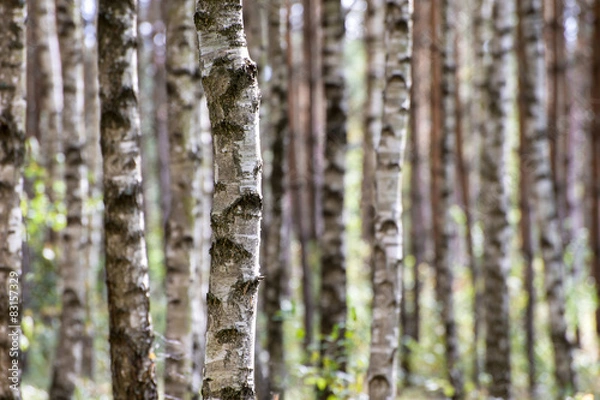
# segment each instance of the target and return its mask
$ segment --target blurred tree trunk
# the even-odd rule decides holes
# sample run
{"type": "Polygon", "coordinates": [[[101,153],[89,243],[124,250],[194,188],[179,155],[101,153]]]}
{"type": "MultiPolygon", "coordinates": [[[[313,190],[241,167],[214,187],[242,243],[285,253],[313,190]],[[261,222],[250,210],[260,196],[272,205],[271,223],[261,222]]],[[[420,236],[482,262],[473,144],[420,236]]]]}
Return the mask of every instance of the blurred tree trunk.
{"type": "Polygon", "coordinates": [[[310,219],[308,219],[308,227],[309,237],[311,241],[319,240],[323,227],[323,188],[324,182],[322,152],[323,130],[326,124],[322,111],[323,107],[324,85],[322,49],[324,39],[321,29],[326,0],[303,0],[304,36],[304,59],[306,74],[308,94],[308,99],[306,122],[305,154],[306,180],[310,219]]]}
{"type": "Polygon", "coordinates": [[[432,193],[432,197],[439,198],[438,209],[433,218],[440,220],[436,224],[441,231],[436,237],[435,246],[436,290],[441,318],[444,329],[444,338],[446,350],[446,365],[449,381],[454,389],[453,398],[458,399],[464,396],[463,380],[462,373],[458,367],[458,342],[454,312],[452,258],[450,253],[451,241],[456,234],[451,212],[453,201],[454,188],[457,184],[456,173],[456,133],[457,129],[456,78],[455,31],[452,26],[455,22],[454,5],[450,0],[441,0],[442,58],[443,71],[441,84],[442,104],[442,134],[437,144],[441,157],[442,167],[438,170],[440,186],[438,193],[432,193]]]}
{"type": "MultiPolygon", "coordinates": [[[[592,108],[592,124],[590,132],[591,156],[591,179],[590,186],[591,208],[590,217],[591,221],[590,226],[590,247],[592,254],[591,271],[595,279],[597,296],[600,298],[600,1],[595,1],[593,8],[594,18],[594,31],[592,40],[593,52],[591,84],[591,99],[590,103],[592,108]]],[[[596,332],[600,338],[600,304],[598,304],[596,310],[596,332]]]]}
{"type": "MultiPolygon", "coordinates": [[[[321,345],[321,366],[327,365],[327,360],[332,361],[335,370],[346,371],[345,328],[347,311],[346,298],[346,262],[344,250],[345,237],[344,204],[344,177],[346,169],[345,157],[347,141],[346,108],[344,96],[345,88],[343,69],[344,15],[341,0],[324,0],[322,4],[322,26],[323,31],[322,66],[322,73],[326,105],[325,116],[325,138],[324,175],[322,201],[323,234],[320,241],[321,253],[321,285],[319,301],[321,345]]],[[[331,386],[319,391],[318,398],[324,400],[333,394],[331,386]]]]}
{"type": "MultiPolygon", "coordinates": [[[[491,37],[491,10],[492,0],[476,0],[473,27],[474,63],[472,106],[469,111],[472,129],[474,133],[471,139],[474,143],[475,150],[473,154],[480,154],[484,136],[486,131],[485,126],[488,111],[486,89],[486,72],[489,67],[490,57],[486,43],[491,37]]],[[[471,277],[474,294],[473,313],[473,330],[474,334],[473,347],[473,369],[472,378],[476,388],[480,387],[481,364],[480,359],[480,340],[482,336],[482,323],[484,319],[482,269],[482,264],[472,260],[471,269],[471,277]]],[[[474,184],[474,192],[481,191],[482,183],[479,188],[474,184]]],[[[476,217],[472,224],[476,224],[476,217]]],[[[473,197],[478,199],[478,194],[473,197]]],[[[480,165],[480,161],[475,163],[480,165]]]]}
{"type": "Polygon", "coordinates": [[[19,296],[22,286],[22,253],[24,229],[20,203],[23,187],[23,167],[25,156],[25,40],[25,2],[4,0],[0,2],[0,15],[4,16],[5,33],[0,36],[0,50],[3,56],[3,61],[0,66],[0,131],[0,204],[0,284],[2,289],[0,293],[0,366],[6,375],[0,385],[0,398],[10,400],[21,400],[20,384],[23,360],[20,356],[20,351],[14,351],[12,343],[14,338],[11,334],[20,331],[21,315],[21,300],[19,296]],[[17,370],[12,372],[16,364],[17,370]]]}
{"type": "Polygon", "coordinates": [[[95,358],[94,348],[95,324],[93,310],[97,309],[96,294],[97,278],[101,263],[101,254],[103,243],[103,214],[101,202],[102,196],[102,161],[100,145],[100,113],[98,71],[97,22],[97,12],[95,12],[87,22],[92,28],[94,42],[91,47],[87,47],[83,54],[85,91],[84,104],[86,139],[85,160],[87,164],[88,174],[88,196],[92,201],[84,208],[86,223],[87,252],[86,257],[89,266],[87,270],[86,282],[86,298],[85,302],[86,322],[83,341],[82,374],[89,378],[93,378],[95,358]]]}
{"type": "Polygon", "coordinates": [[[544,44],[542,38],[543,27],[542,2],[538,0],[522,0],[520,13],[523,32],[524,47],[526,58],[519,63],[523,77],[523,95],[526,102],[523,116],[526,140],[530,146],[530,151],[524,158],[524,167],[531,170],[533,178],[533,189],[537,220],[539,225],[540,246],[545,266],[545,282],[546,296],[550,309],[549,315],[551,336],[554,350],[555,373],[560,393],[559,397],[563,398],[575,389],[575,379],[573,367],[572,345],[567,335],[567,324],[565,314],[565,293],[564,289],[565,271],[563,260],[563,250],[557,196],[553,189],[552,170],[550,163],[550,139],[544,104],[546,97],[544,77],[544,44]]]}
{"type": "Polygon", "coordinates": [[[268,32],[267,57],[271,67],[272,74],[269,85],[269,118],[268,123],[271,140],[270,146],[272,158],[269,186],[271,199],[269,210],[270,222],[267,226],[268,232],[266,243],[266,250],[264,300],[264,309],[267,316],[267,350],[269,355],[268,372],[268,396],[278,396],[279,400],[284,400],[286,373],[283,324],[285,311],[282,306],[288,302],[289,292],[287,287],[290,276],[289,270],[289,237],[286,222],[289,209],[286,205],[287,195],[287,174],[288,170],[286,162],[289,137],[289,126],[287,101],[288,93],[288,78],[285,48],[282,44],[282,28],[287,30],[287,25],[283,23],[281,16],[283,1],[277,0],[269,3],[267,8],[268,32]]]}
{"type": "Polygon", "coordinates": [[[170,201],[165,228],[166,293],[167,297],[166,324],[165,397],[176,399],[186,399],[193,396],[191,383],[192,361],[192,306],[193,292],[199,290],[197,279],[201,253],[197,250],[200,246],[196,233],[196,225],[204,222],[197,219],[196,209],[201,202],[202,192],[199,186],[202,160],[202,149],[197,102],[201,88],[199,68],[197,64],[197,51],[195,27],[189,15],[195,11],[195,1],[188,0],[180,3],[169,3],[165,9],[166,37],[166,93],[170,186],[170,201]]]}
{"type": "Polygon", "coordinates": [[[380,138],[383,110],[383,98],[385,66],[385,59],[386,55],[384,46],[385,32],[385,0],[368,0],[365,18],[365,44],[367,55],[367,72],[366,77],[367,97],[365,108],[363,146],[363,172],[361,205],[362,215],[362,235],[366,242],[371,245],[374,237],[375,191],[373,178],[376,166],[376,160],[375,147],[380,138]]]}
{"type": "Polygon", "coordinates": [[[387,1],[386,8],[386,47],[388,54],[385,67],[385,89],[382,127],[379,144],[376,149],[375,192],[375,238],[373,246],[373,317],[371,346],[368,376],[369,398],[376,399],[396,399],[397,351],[399,339],[399,319],[400,285],[402,262],[402,224],[401,220],[402,208],[401,197],[402,167],[404,151],[410,115],[411,60],[412,50],[411,21],[411,0],[387,1]]]}
{"type": "Polygon", "coordinates": [[[86,300],[86,263],[80,264],[80,255],[87,253],[87,245],[84,222],[84,203],[87,197],[87,170],[85,160],[86,137],[84,115],[83,33],[80,2],[76,0],[57,0],[58,35],[61,54],[64,107],[62,117],[64,133],[63,146],[65,153],[65,166],[67,225],[62,234],[62,250],[59,272],[62,279],[62,305],[61,322],[50,390],[50,397],[54,399],[70,399],[79,383],[81,373],[86,300]]]}
{"type": "Polygon", "coordinates": [[[254,351],[257,293],[260,278],[258,268],[260,241],[260,225],[262,202],[260,187],[261,163],[258,123],[259,99],[256,65],[249,59],[243,30],[241,1],[237,0],[200,0],[194,17],[200,40],[200,55],[203,83],[209,110],[214,141],[215,171],[215,188],[212,213],[213,238],[211,252],[211,271],[207,298],[209,323],[207,328],[204,384],[202,392],[205,399],[220,399],[224,398],[251,399],[255,398],[254,377],[254,351]]]}
{"type": "MultiPolygon", "coordinates": [[[[535,313],[536,293],[534,283],[534,271],[533,267],[534,251],[531,223],[532,219],[531,198],[531,167],[525,163],[531,150],[526,135],[527,94],[526,90],[527,80],[524,73],[518,73],[518,79],[519,90],[518,97],[519,123],[519,146],[520,166],[519,189],[519,209],[521,214],[519,226],[521,241],[521,251],[524,267],[524,282],[527,301],[524,320],[525,342],[528,366],[528,388],[529,394],[532,399],[537,397],[537,386],[535,356],[535,313]]],[[[523,24],[525,15],[523,6],[527,3],[523,0],[517,0],[518,23],[517,27],[516,46],[517,65],[522,69],[527,61],[523,24]]]]}
{"type": "Polygon", "coordinates": [[[508,221],[508,198],[505,177],[506,167],[504,146],[507,142],[509,113],[511,102],[508,84],[510,52],[512,45],[511,35],[512,31],[511,20],[512,4],[500,0],[493,2],[492,15],[493,35],[489,44],[491,59],[486,78],[486,102],[489,106],[487,121],[481,151],[481,210],[484,227],[484,237],[483,266],[485,283],[484,300],[486,315],[486,349],[485,370],[491,377],[488,395],[505,399],[512,398],[510,354],[509,300],[508,296],[507,277],[509,265],[508,254],[508,244],[510,236],[508,221]]]}
{"type": "Polygon", "coordinates": [[[136,2],[123,3],[110,0],[99,0],[98,34],[101,111],[101,145],[103,157],[106,250],[106,275],[110,321],[111,364],[113,382],[113,395],[115,400],[128,399],[157,399],[157,395],[152,348],[153,335],[149,312],[149,282],[143,224],[139,117],[137,107],[137,70],[135,48],[136,38],[136,2]]]}
{"type": "MultiPolygon", "coordinates": [[[[62,125],[63,91],[60,56],[56,25],[56,13],[55,0],[39,0],[32,3],[32,20],[34,41],[36,45],[38,66],[36,71],[39,75],[38,87],[39,109],[38,131],[40,135],[40,144],[45,156],[41,163],[46,171],[45,190],[52,208],[60,195],[55,191],[55,183],[63,181],[62,168],[62,149],[61,145],[62,125]]],[[[51,228],[48,234],[48,245],[53,252],[58,252],[58,245],[59,235],[51,228]]]]}
{"type": "MultiPolygon", "coordinates": [[[[411,385],[411,349],[409,345],[410,339],[418,343],[420,334],[420,299],[421,285],[419,273],[419,265],[426,261],[426,239],[427,235],[425,213],[426,195],[423,188],[423,170],[425,166],[422,157],[419,142],[425,131],[422,114],[424,108],[421,103],[425,99],[428,91],[426,82],[428,71],[420,67],[429,62],[427,34],[428,30],[428,21],[427,16],[432,2],[417,1],[413,5],[413,17],[411,71],[411,100],[409,130],[410,128],[408,153],[410,158],[410,213],[409,254],[413,256],[412,279],[412,296],[410,296],[403,283],[401,291],[402,295],[400,304],[402,335],[401,368],[404,375],[404,385],[411,385]],[[409,299],[412,300],[412,312],[410,308],[409,299]]],[[[402,274],[402,281],[407,282],[406,274],[402,274]]]]}

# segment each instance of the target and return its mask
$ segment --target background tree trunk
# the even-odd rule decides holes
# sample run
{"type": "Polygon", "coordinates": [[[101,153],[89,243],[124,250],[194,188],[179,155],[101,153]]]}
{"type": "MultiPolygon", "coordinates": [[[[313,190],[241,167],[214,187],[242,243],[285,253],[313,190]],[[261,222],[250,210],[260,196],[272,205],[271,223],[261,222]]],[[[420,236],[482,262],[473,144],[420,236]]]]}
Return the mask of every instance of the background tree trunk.
{"type": "Polygon", "coordinates": [[[136,20],[136,1],[125,3],[110,0],[99,0],[98,32],[101,111],[101,146],[103,155],[106,252],[106,276],[110,321],[111,365],[113,381],[113,397],[117,399],[157,399],[154,363],[151,356],[153,335],[149,312],[149,289],[148,268],[143,227],[143,199],[141,181],[140,135],[137,101],[136,20]]]}
{"type": "Polygon", "coordinates": [[[493,35],[490,44],[491,59],[486,79],[486,102],[489,106],[488,120],[481,149],[482,153],[481,164],[481,209],[484,227],[484,238],[483,265],[485,285],[484,298],[486,313],[486,349],[485,370],[491,377],[488,395],[505,399],[512,399],[512,394],[510,356],[511,352],[510,339],[508,289],[507,285],[509,228],[507,216],[508,210],[508,201],[506,184],[503,178],[506,169],[504,148],[507,136],[508,113],[511,102],[507,80],[510,56],[509,52],[512,46],[511,3],[495,0],[492,7],[493,35]]]}
{"type": "Polygon", "coordinates": [[[191,377],[192,367],[192,302],[194,291],[201,290],[197,280],[201,254],[198,250],[200,243],[195,226],[205,221],[197,219],[196,208],[202,205],[202,191],[200,187],[203,157],[197,93],[201,87],[199,68],[197,64],[197,48],[195,27],[189,15],[195,11],[195,1],[188,0],[180,3],[169,3],[165,10],[166,34],[166,76],[168,147],[169,151],[170,199],[169,212],[166,218],[165,243],[167,314],[166,329],[165,396],[174,399],[185,399],[193,397],[191,377]]]}
{"type": "Polygon", "coordinates": [[[458,399],[464,396],[462,372],[458,369],[458,344],[454,314],[452,258],[450,252],[451,242],[455,234],[455,228],[451,213],[451,209],[453,202],[454,187],[458,186],[455,173],[456,165],[456,131],[458,126],[456,116],[456,75],[455,32],[452,26],[455,22],[454,7],[450,0],[442,0],[441,20],[442,34],[442,61],[443,69],[441,85],[442,103],[442,134],[438,142],[442,166],[438,171],[440,185],[438,193],[432,193],[432,197],[439,198],[439,208],[434,215],[434,219],[440,218],[437,224],[441,231],[436,237],[435,245],[436,289],[441,318],[444,329],[444,335],[447,369],[450,383],[454,389],[453,399],[458,399]]]}
{"type": "Polygon", "coordinates": [[[396,399],[397,353],[399,337],[399,319],[400,285],[402,261],[402,224],[401,220],[402,208],[401,197],[402,165],[410,114],[411,58],[412,43],[411,28],[411,2],[407,0],[387,1],[386,8],[386,48],[388,52],[385,69],[384,109],[380,141],[376,148],[375,197],[375,238],[373,250],[373,315],[371,347],[368,376],[369,395],[371,399],[396,399]]]}
{"type": "MultiPolygon", "coordinates": [[[[325,140],[324,173],[322,205],[323,217],[323,234],[321,240],[321,284],[319,308],[320,313],[321,355],[321,366],[326,365],[326,360],[332,361],[335,370],[345,371],[347,361],[344,343],[347,308],[346,301],[346,262],[344,249],[345,237],[345,222],[343,217],[345,188],[344,179],[346,168],[345,158],[347,141],[346,122],[347,116],[344,96],[345,86],[343,71],[343,59],[344,17],[341,0],[324,0],[322,11],[323,46],[322,53],[322,73],[326,106],[325,115],[325,140]]],[[[319,391],[318,398],[324,400],[334,393],[329,386],[319,391]]]]}
{"type": "Polygon", "coordinates": [[[194,17],[200,40],[200,55],[203,83],[207,99],[214,141],[215,173],[215,188],[212,213],[213,238],[211,252],[211,269],[207,299],[208,317],[204,382],[202,392],[205,399],[220,399],[224,398],[251,399],[255,398],[254,379],[254,350],[257,291],[260,278],[258,268],[260,241],[260,224],[262,204],[260,181],[262,163],[259,151],[258,120],[259,102],[256,65],[249,59],[243,31],[241,2],[237,0],[200,0],[194,17]]]}
{"type": "Polygon", "coordinates": [[[24,231],[20,202],[23,188],[23,167],[25,156],[25,22],[25,5],[22,1],[0,1],[0,15],[4,15],[5,33],[0,36],[0,51],[3,56],[3,61],[0,65],[1,88],[0,95],[0,170],[0,327],[0,366],[6,375],[0,384],[0,398],[8,400],[21,400],[20,383],[22,369],[20,351],[13,349],[14,331],[20,332],[21,315],[21,300],[19,296],[22,286],[22,254],[24,231]],[[16,361],[17,371],[12,373],[16,361]]]}
{"type": "Polygon", "coordinates": [[[87,170],[85,160],[86,133],[84,123],[84,81],[83,58],[83,35],[80,2],[76,0],[57,0],[58,35],[61,52],[64,107],[62,117],[64,133],[63,146],[66,160],[65,165],[67,225],[62,235],[63,248],[59,270],[62,281],[62,307],[61,322],[50,390],[50,397],[54,399],[68,399],[72,397],[81,375],[86,296],[85,284],[87,271],[85,263],[80,263],[80,255],[87,253],[87,245],[84,222],[84,203],[87,197],[87,170]]]}

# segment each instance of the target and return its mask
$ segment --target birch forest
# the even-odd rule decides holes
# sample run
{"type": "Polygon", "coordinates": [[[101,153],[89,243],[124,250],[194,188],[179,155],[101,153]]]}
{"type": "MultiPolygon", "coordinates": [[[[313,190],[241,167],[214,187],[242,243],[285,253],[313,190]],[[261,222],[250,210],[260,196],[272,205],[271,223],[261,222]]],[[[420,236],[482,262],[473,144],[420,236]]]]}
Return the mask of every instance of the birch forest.
{"type": "Polygon", "coordinates": [[[0,400],[357,400],[600,399],[600,0],[0,0],[0,311],[0,400]]]}

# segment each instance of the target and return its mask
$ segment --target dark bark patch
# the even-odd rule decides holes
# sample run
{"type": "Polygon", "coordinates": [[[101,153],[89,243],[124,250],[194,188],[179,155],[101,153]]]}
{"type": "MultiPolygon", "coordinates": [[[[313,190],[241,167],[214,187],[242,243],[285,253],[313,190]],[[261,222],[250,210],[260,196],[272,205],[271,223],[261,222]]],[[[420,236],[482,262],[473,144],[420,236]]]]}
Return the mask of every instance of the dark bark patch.
{"type": "Polygon", "coordinates": [[[227,263],[231,263],[236,264],[252,256],[243,246],[226,238],[217,238],[213,244],[210,253],[216,264],[221,265],[227,263]]]}
{"type": "Polygon", "coordinates": [[[239,343],[244,336],[244,334],[237,329],[233,328],[223,329],[217,332],[215,336],[219,344],[223,345],[224,344],[233,344],[235,345],[239,343]]]}

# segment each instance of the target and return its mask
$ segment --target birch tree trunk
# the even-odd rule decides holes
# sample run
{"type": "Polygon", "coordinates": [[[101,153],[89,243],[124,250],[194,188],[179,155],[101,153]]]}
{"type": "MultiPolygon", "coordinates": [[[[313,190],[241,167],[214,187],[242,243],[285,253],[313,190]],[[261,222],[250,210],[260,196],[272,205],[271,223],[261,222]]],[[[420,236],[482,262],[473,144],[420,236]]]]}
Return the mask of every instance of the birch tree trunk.
{"type": "Polygon", "coordinates": [[[400,283],[402,260],[402,209],[401,198],[402,164],[410,113],[411,63],[412,44],[411,27],[411,17],[412,5],[410,0],[386,0],[386,48],[388,53],[385,69],[385,82],[383,120],[380,140],[376,149],[375,194],[376,203],[375,226],[375,239],[373,247],[373,314],[371,348],[368,375],[368,387],[370,399],[396,399],[397,353],[399,338],[399,321],[400,283]]]}
{"type": "MultiPolygon", "coordinates": [[[[41,138],[41,145],[47,156],[44,160],[44,166],[47,172],[46,179],[46,193],[51,203],[58,200],[52,183],[62,180],[62,176],[59,163],[59,155],[62,151],[61,146],[63,95],[63,90],[59,49],[56,26],[56,13],[55,0],[40,0],[33,2],[32,13],[34,39],[37,47],[39,82],[39,130],[41,138]]],[[[55,252],[58,236],[51,232],[49,238],[52,248],[55,252]]]]}
{"type": "MultiPolygon", "coordinates": [[[[319,301],[321,346],[321,367],[331,360],[335,370],[345,371],[346,357],[344,345],[347,308],[346,295],[345,222],[343,217],[344,203],[344,176],[346,169],[345,159],[347,139],[346,127],[345,86],[342,66],[343,62],[344,18],[341,0],[323,0],[322,5],[322,27],[323,31],[322,70],[325,104],[325,144],[322,200],[323,232],[321,242],[321,285],[319,301]]],[[[318,398],[325,400],[334,393],[330,387],[319,390],[318,398]]]]}
{"type": "Polygon", "coordinates": [[[284,400],[286,374],[282,306],[288,296],[289,264],[289,238],[286,222],[289,213],[286,205],[288,182],[288,170],[286,162],[289,138],[288,101],[287,103],[288,92],[287,88],[288,78],[285,49],[282,45],[282,28],[288,28],[282,23],[281,14],[284,1],[278,0],[269,3],[267,8],[268,32],[269,37],[267,55],[273,74],[269,84],[270,96],[269,125],[272,138],[271,148],[272,162],[269,184],[271,197],[270,220],[266,244],[266,260],[265,267],[266,275],[264,293],[264,307],[267,317],[267,349],[269,354],[268,375],[269,388],[267,392],[269,396],[278,396],[279,400],[284,400]]]}
{"type": "Polygon", "coordinates": [[[384,45],[385,33],[385,0],[368,0],[365,18],[365,45],[367,53],[367,74],[366,78],[367,94],[364,127],[363,150],[363,173],[361,207],[362,213],[362,225],[363,237],[370,245],[374,236],[375,192],[373,177],[375,172],[376,164],[376,158],[375,147],[378,142],[381,131],[383,108],[383,99],[385,64],[385,49],[384,45]]]}
{"type": "Polygon", "coordinates": [[[441,86],[442,100],[442,136],[439,140],[442,167],[439,171],[440,192],[431,195],[439,198],[439,207],[434,217],[441,219],[436,225],[442,230],[436,238],[435,248],[436,280],[436,289],[444,331],[447,369],[450,383],[454,389],[453,399],[462,398],[464,394],[462,373],[459,369],[457,364],[459,359],[458,344],[454,314],[452,259],[450,253],[451,240],[455,234],[455,229],[450,212],[453,201],[454,188],[457,184],[455,171],[456,167],[456,133],[457,127],[456,108],[456,79],[455,32],[453,26],[455,19],[453,5],[450,0],[442,0],[441,20],[443,45],[442,52],[442,61],[443,69],[441,86]]]}
{"type": "Polygon", "coordinates": [[[22,1],[2,0],[0,4],[0,15],[4,16],[5,32],[0,37],[0,51],[3,56],[3,61],[0,65],[0,127],[0,302],[0,366],[6,375],[0,384],[0,399],[21,400],[20,385],[22,362],[18,348],[14,349],[12,333],[20,331],[20,283],[22,267],[23,224],[20,204],[23,182],[23,167],[25,154],[25,5],[22,1]]]}
{"type": "MultiPolygon", "coordinates": [[[[95,356],[93,343],[95,335],[95,323],[93,310],[97,307],[96,287],[98,272],[100,266],[104,235],[103,230],[102,189],[102,159],[100,145],[100,109],[99,94],[98,53],[97,41],[84,52],[84,86],[85,94],[84,98],[86,139],[85,159],[88,171],[88,197],[92,200],[85,209],[87,246],[87,253],[85,257],[89,266],[87,273],[86,325],[85,329],[82,362],[82,374],[90,379],[94,377],[94,366],[95,356]]],[[[97,35],[97,11],[87,22],[93,29],[94,39],[97,35]]]]}
{"type": "Polygon", "coordinates": [[[84,103],[83,34],[80,2],[76,0],[57,0],[58,33],[62,66],[62,74],[64,106],[62,117],[64,138],[63,145],[66,160],[65,165],[67,225],[62,235],[63,248],[59,271],[62,281],[62,305],[61,322],[50,390],[50,397],[54,399],[71,399],[81,374],[85,315],[86,291],[86,272],[85,263],[80,263],[80,255],[86,253],[87,247],[84,222],[83,205],[87,195],[87,172],[84,155],[86,135],[84,122],[84,103]]]}
{"type": "Polygon", "coordinates": [[[202,393],[205,399],[254,399],[254,347],[258,283],[262,278],[259,274],[260,225],[262,202],[260,187],[262,165],[258,127],[259,96],[256,67],[249,57],[243,30],[241,0],[199,0],[194,18],[200,41],[200,57],[203,83],[207,99],[214,143],[215,187],[211,217],[213,233],[208,299],[208,322],[206,340],[205,372],[202,393]]]}
{"type": "Polygon", "coordinates": [[[201,174],[203,157],[200,136],[198,97],[201,86],[197,54],[196,31],[190,16],[195,10],[195,1],[188,0],[180,3],[168,3],[165,15],[167,41],[166,48],[166,84],[167,88],[170,190],[171,194],[169,212],[166,218],[165,247],[166,273],[167,317],[166,326],[165,397],[172,399],[187,399],[193,396],[191,383],[192,361],[192,304],[194,292],[199,290],[198,274],[201,254],[198,250],[200,246],[196,225],[204,221],[197,219],[197,208],[202,206],[201,174]]]}
{"type": "Polygon", "coordinates": [[[562,247],[561,226],[552,176],[552,168],[550,164],[550,140],[544,101],[546,97],[545,85],[544,44],[542,38],[543,25],[542,4],[541,0],[523,0],[519,14],[521,19],[526,58],[519,64],[523,78],[523,95],[526,100],[524,117],[525,135],[531,150],[524,158],[526,168],[531,169],[539,233],[540,246],[545,266],[545,284],[546,296],[550,309],[549,315],[551,336],[554,350],[555,374],[559,390],[559,398],[563,398],[575,390],[575,379],[573,367],[572,345],[567,335],[567,325],[565,315],[565,294],[564,290],[565,270],[562,247]]]}
{"type": "Polygon", "coordinates": [[[505,174],[505,146],[508,130],[509,109],[511,102],[507,80],[509,69],[510,51],[512,46],[510,14],[512,10],[511,3],[495,0],[492,6],[493,35],[490,42],[491,61],[487,72],[486,83],[486,101],[489,113],[481,149],[481,209],[484,227],[484,238],[483,265],[485,286],[484,293],[484,301],[486,313],[486,349],[485,370],[491,377],[488,395],[504,399],[512,399],[510,353],[509,303],[507,281],[508,267],[508,244],[510,236],[507,216],[508,210],[508,200],[506,184],[503,178],[505,174]]]}
{"type": "Polygon", "coordinates": [[[153,336],[149,310],[149,281],[144,234],[140,147],[140,124],[137,106],[138,83],[137,78],[136,36],[136,2],[122,2],[110,0],[99,0],[98,32],[101,114],[101,145],[103,158],[105,219],[104,223],[105,237],[106,276],[110,323],[111,364],[114,400],[157,399],[154,363],[151,356],[153,336]]]}

